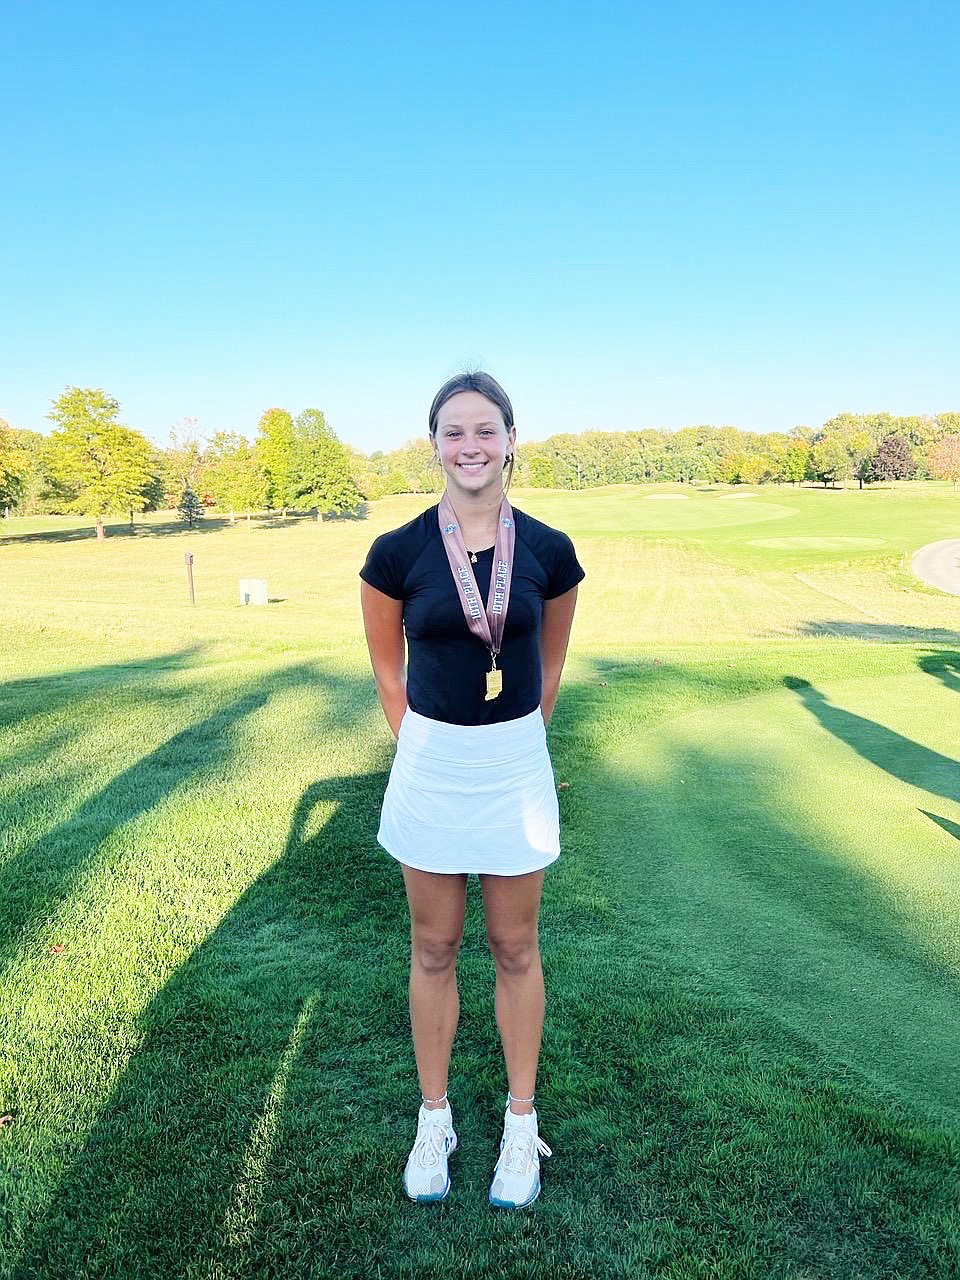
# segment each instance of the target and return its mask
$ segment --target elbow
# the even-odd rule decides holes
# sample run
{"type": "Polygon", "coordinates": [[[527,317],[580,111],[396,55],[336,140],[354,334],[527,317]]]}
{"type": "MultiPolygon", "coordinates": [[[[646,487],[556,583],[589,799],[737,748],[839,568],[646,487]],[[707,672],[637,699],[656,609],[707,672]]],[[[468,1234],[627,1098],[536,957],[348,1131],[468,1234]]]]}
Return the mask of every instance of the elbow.
{"type": "Polygon", "coordinates": [[[379,695],[388,697],[405,691],[405,682],[403,672],[386,675],[379,673],[375,673],[375,684],[379,695]]]}

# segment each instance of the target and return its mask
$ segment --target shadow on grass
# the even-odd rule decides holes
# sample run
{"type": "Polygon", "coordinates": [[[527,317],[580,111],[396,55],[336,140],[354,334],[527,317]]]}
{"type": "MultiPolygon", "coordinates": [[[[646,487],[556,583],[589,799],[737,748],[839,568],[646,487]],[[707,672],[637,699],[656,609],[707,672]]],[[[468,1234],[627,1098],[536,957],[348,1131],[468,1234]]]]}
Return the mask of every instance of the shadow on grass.
{"type": "Polygon", "coordinates": [[[913,643],[960,644],[960,632],[946,628],[936,627],[927,628],[902,625],[840,620],[823,619],[806,623],[797,630],[797,634],[818,637],[846,638],[879,643],[902,642],[913,643]]]}
{"type": "MultiPolygon", "coordinates": [[[[207,513],[189,529],[182,520],[173,518],[160,521],[142,521],[133,523],[109,523],[105,525],[107,539],[144,539],[182,535],[194,537],[199,534],[216,532],[231,527],[229,516],[207,513]]],[[[368,504],[362,503],[356,512],[325,516],[318,522],[316,509],[308,512],[290,511],[285,518],[279,513],[251,513],[250,527],[277,529],[302,524],[321,524],[345,520],[366,520],[370,514],[368,504]]],[[[36,543],[45,544],[96,540],[96,525],[17,533],[8,533],[0,537],[0,546],[15,544],[36,543]]],[[[249,527],[246,514],[237,514],[232,528],[249,527]]]]}
{"type": "MultiPolygon", "coordinates": [[[[12,680],[0,684],[0,729],[11,729],[19,723],[37,717],[55,715],[81,698],[92,694],[112,696],[119,690],[130,687],[143,680],[145,674],[158,674],[185,669],[196,665],[207,645],[194,643],[174,652],[149,658],[62,670],[53,675],[48,674],[12,680]]],[[[8,770],[15,757],[4,754],[2,758],[8,770]]],[[[163,696],[160,689],[150,689],[150,697],[163,696]]]]}
{"type": "Polygon", "coordinates": [[[960,824],[933,813],[925,809],[921,809],[920,812],[924,813],[926,817],[955,839],[960,840],[960,824]]]}
{"type": "MultiPolygon", "coordinates": [[[[170,737],[113,778],[108,785],[84,801],[61,823],[0,866],[0,966],[5,966],[26,939],[70,898],[80,878],[88,876],[96,865],[101,845],[115,830],[155,808],[196,775],[224,768],[235,750],[234,736],[239,724],[277,694],[315,684],[321,686],[337,704],[345,725],[357,712],[357,701],[338,697],[342,678],[305,663],[285,668],[227,697],[215,711],[170,737]]],[[[56,706],[82,686],[112,687],[114,671],[110,666],[65,675],[63,690],[58,677],[45,682],[44,704],[56,706]]],[[[202,698],[207,677],[201,672],[194,688],[180,684],[166,691],[153,686],[144,694],[142,684],[137,692],[151,700],[159,698],[189,707],[193,699],[202,698]]],[[[182,670],[189,650],[174,656],[174,666],[182,670]]],[[[143,664],[150,670],[161,670],[160,659],[143,664]]],[[[121,676],[129,676],[129,668],[120,667],[121,676]]]]}
{"type": "MultiPolygon", "coordinates": [[[[189,529],[181,520],[158,521],[154,523],[124,524],[106,524],[106,541],[118,539],[132,540],[181,535],[195,536],[201,533],[212,533],[229,526],[229,518],[206,516],[189,529]]],[[[27,543],[53,544],[69,542],[96,541],[96,525],[10,534],[0,539],[0,545],[19,545],[27,543]]],[[[261,523],[260,518],[254,517],[254,523],[261,523]]]]}
{"type": "MultiPolygon", "coordinates": [[[[110,663],[6,682],[0,686],[0,793],[6,828],[15,835],[8,848],[16,849],[16,831],[33,826],[38,815],[51,806],[50,760],[57,757],[55,803],[62,811],[92,768],[88,753],[77,749],[90,731],[90,723],[103,714],[105,704],[115,718],[128,706],[137,715],[145,702],[168,705],[173,716],[186,695],[175,677],[196,664],[206,645],[191,645],[173,653],[126,663],[110,663]]],[[[35,886],[28,882],[15,888],[11,897],[5,901],[5,885],[16,884],[23,873],[44,884],[57,875],[47,864],[51,857],[60,863],[56,839],[48,848],[44,839],[34,844],[24,858],[10,851],[0,865],[0,969],[3,964],[5,934],[10,930],[29,926],[30,915],[23,894],[33,895],[35,886]]],[[[69,844],[69,822],[60,830],[69,844]]],[[[42,892],[38,901],[45,906],[42,892]]]]}
{"type": "Polygon", "coordinates": [[[243,893],[224,919],[161,991],[141,1019],[139,1047],[51,1204],[42,1229],[16,1271],[20,1276],[47,1274],[184,1275],[204,1257],[220,1259],[229,1275],[246,1250],[260,1214],[275,1218],[278,1176],[286,1175],[300,1221],[321,1218],[336,1201],[374,1183],[379,1198],[389,1194],[387,1173],[373,1148],[388,1143],[399,1117],[384,1113],[383,1095],[403,1076],[402,1092],[410,1096],[411,1049],[404,1007],[407,908],[397,865],[370,844],[387,775],[385,771],[315,783],[301,795],[283,855],[243,893]],[[305,828],[320,813],[326,823],[311,837],[305,828]],[[302,1104],[290,1115],[291,1098],[299,1094],[302,1104]]]}
{"type": "Polygon", "coordinates": [[[960,652],[937,650],[920,656],[918,666],[926,673],[942,681],[947,688],[960,693],[960,652]]]}
{"type": "MultiPolygon", "coordinates": [[[[934,1274],[945,1246],[958,1259],[951,1163],[956,1155],[960,995],[881,891],[822,836],[799,828],[761,759],[733,741],[691,747],[651,729],[649,767],[623,762],[626,708],[665,686],[680,690],[688,673],[662,665],[640,672],[605,665],[592,682],[565,689],[551,732],[565,822],[564,856],[547,873],[541,933],[548,996],[538,1098],[542,1130],[557,1154],[544,1167],[545,1194],[530,1213],[499,1216],[484,1203],[499,1134],[502,1068],[488,994],[478,991],[479,963],[469,952],[471,925],[460,964],[464,1011],[452,1065],[451,1096],[462,1120],[451,1199],[428,1210],[404,1202],[399,1177],[413,1131],[417,1095],[406,1003],[408,920],[399,869],[374,843],[386,769],[314,783],[298,798],[283,856],[252,884],[143,1014],[136,1052],[33,1229],[14,1276],[407,1276],[463,1273],[557,1278],[658,1275],[763,1277],[934,1274]]],[[[346,725],[361,689],[343,680],[334,699],[346,725]]],[[[722,698],[724,673],[713,672],[713,693],[722,698]]]]}
{"type": "MultiPolygon", "coordinates": [[[[865,759],[908,784],[960,804],[960,761],[933,751],[873,721],[856,715],[833,705],[807,681],[787,675],[783,684],[798,694],[806,707],[832,734],[852,747],[865,759]]],[[[921,656],[918,664],[921,670],[941,680],[949,689],[960,692],[960,653],[949,651],[936,651],[921,656]]],[[[960,839],[960,824],[921,807],[919,811],[953,838],[960,839]]]]}
{"type": "Polygon", "coordinates": [[[943,755],[899,734],[883,725],[834,705],[808,681],[789,675],[784,677],[784,685],[797,694],[807,708],[831,734],[851,747],[866,760],[902,781],[960,804],[960,761],[943,755]]]}

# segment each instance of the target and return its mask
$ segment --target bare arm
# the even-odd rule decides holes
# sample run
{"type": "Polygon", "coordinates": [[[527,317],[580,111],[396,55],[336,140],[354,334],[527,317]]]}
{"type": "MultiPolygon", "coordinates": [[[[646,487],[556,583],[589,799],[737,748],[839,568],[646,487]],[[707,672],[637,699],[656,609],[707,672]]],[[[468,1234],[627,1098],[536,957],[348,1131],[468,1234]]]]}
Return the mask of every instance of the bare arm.
{"type": "Polygon", "coordinates": [[[400,723],[407,706],[404,665],[405,645],[402,621],[402,602],[382,593],[361,579],[361,604],[365,632],[377,691],[386,719],[396,739],[400,723]]]}
{"type": "Polygon", "coordinates": [[[578,587],[574,586],[564,594],[544,601],[541,636],[541,652],[543,679],[541,706],[544,722],[548,723],[555,704],[558,691],[577,600],[578,587]]]}

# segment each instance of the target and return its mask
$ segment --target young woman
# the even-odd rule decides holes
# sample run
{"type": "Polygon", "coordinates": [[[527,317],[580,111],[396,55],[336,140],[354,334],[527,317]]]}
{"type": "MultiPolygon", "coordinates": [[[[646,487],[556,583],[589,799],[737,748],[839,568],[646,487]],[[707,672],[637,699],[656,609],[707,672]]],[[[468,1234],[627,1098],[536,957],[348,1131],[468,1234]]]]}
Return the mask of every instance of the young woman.
{"type": "Polygon", "coordinates": [[[505,495],[513,469],[516,433],[510,400],[493,377],[478,371],[451,378],[436,395],[429,414],[429,436],[447,483],[441,503],[374,542],[360,576],[364,624],[378,695],[398,745],[382,807],[378,841],[401,864],[411,917],[410,1016],[423,1103],[403,1182],[407,1197],[420,1202],[442,1201],[450,1189],[447,1160],[458,1145],[446,1092],[449,1061],[460,1012],[455,965],[463,933],[467,875],[480,877],[487,936],[496,967],[495,1009],[509,1083],[503,1135],[489,1194],[490,1204],[507,1208],[533,1203],[540,1191],[539,1156],[553,1154],[538,1134],[534,1095],[544,1015],[544,983],[538,947],[538,917],[545,867],[560,857],[558,804],[544,730],[557,696],[582,571],[568,536],[511,507],[505,495]]]}

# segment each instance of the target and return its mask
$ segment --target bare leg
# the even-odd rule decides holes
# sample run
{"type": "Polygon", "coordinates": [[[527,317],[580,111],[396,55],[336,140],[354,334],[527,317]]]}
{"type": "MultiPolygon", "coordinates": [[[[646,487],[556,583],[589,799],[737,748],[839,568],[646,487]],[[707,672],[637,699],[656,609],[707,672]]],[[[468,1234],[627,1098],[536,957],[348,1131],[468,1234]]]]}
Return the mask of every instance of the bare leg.
{"type": "MultiPolygon", "coordinates": [[[[510,1091],[514,1098],[534,1098],[545,1010],[544,980],[538,944],[538,916],[544,875],[542,871],[512,877],[488,875],[481,876],[488,941],[496,966],[495,1011],[503,1046],[510,1091]]],[[[533,1102],[511,1103],[509,1108],[516,1114],[529,1114],[533,1109],[533,1102]]]]}
{"type": "MultiPolygon", "coordinates": [[[[425,1099],[438,1100],[446,1093],[450,1057],[459,1017],[459,998],[456,979],[456,959],[463,934],[467,875],[430,873],[402,866],[411,917],[411,956],[409,990],[411,1025],[421,1091],[425,1099]]],[[[446,1105],[445,1100],[423,1103],[429,1109],[446,1105]]]]}

